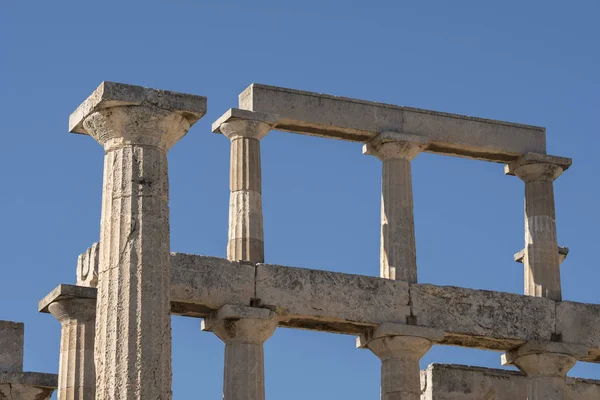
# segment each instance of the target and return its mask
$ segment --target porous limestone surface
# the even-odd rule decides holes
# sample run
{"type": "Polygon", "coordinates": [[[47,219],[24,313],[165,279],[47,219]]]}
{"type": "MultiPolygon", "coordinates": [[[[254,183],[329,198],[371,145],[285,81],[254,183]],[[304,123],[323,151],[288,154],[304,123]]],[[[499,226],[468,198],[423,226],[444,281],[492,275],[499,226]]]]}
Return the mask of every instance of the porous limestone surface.
{"type": "Polygon", "coordinates": [[[356,325],[371,325],[391,321],[405,324],[409,311],[408,283],[401,281],[394,281],[371,277],[299,268],[294,268],[274,265],[258,264],[256,275],[256,298],[260,299],[260,304],[277,312],[282,318],[286,319],[288,326],[305,327],[303,321],[313,320],[331,323],[352,323],[356,325]]]}
{"type": "Polygon", "coordinates": [[[551,340],[555,330],[555,302],[547,299],[501,292],[469,289],[447,286],[439,286],[427,284],[410,284],[411,311],[417,325],[442,329],[446,332],[445,343],[469,347],[492,349],[509,349],[529,340],[551,340]]]}
{"type": "Polygon", "coordinates": [[[239,95],[239,108],[257,112],[278,114],[280,119],[274,129],[284,131],[352,141],[365,142],[385,131],[392,131],[425,136],[431,143],[427,152],[439,153],[498,162],[512,161],[522,154],[529,152],[546,153],[545,128],[419,109],[365,101],[258,84],[253,83],[239,95]]]}
{"type": "Polygon", "coordinates": [[[24,331],[24,324],[19,322],[5,321],[0,321],[0,371],[5,371],[22,372],[23,368],[24,331]]]}
{"type": "Polygon", "coordinates": [[[582,360],[593,362],[600,362],[600,304],[590,304],[564,301],[556,303],[556,332],[565,343],[578,343],[588,346],[589,354],[582,360]]]}
{"type": "Polygon", "coordinates": [[[69,117],[69,131],[74,133],[89,134],[83,125],[83,121],[90,115],[99,110],[121,106],[150,106],[165,110],[179,113],[192,125],[206,114],[207,106],[207,97],[161,90],[126,84],[104,81],[98,87],[69,117]]]}
{"type": "MultiPolygon", "coordinates": [[[[430,364],[426,370],[421,371],[421,400],[488,400],[523,399],[527,398],[527,377],[521,372],[498,369],[492,369],[462,365],[440,364],[430,364]]],[[[567,378],[566,385],[566,400],[597,400],[600,396],[600,381],[576,378],[567,378]]]]}

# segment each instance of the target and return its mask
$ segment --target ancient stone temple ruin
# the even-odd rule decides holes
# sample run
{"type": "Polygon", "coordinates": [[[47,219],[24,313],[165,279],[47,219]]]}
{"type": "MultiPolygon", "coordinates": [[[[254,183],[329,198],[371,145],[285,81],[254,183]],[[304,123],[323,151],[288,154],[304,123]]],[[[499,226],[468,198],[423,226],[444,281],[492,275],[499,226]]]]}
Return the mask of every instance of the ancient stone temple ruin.
{"type": "MultiPolygon", "coordinates": [[[[546,154],[545,128],[536,127],[252,84],[240,94],[238,108],[231,108],[213,123],[213,131],[229,138],[231,147],[229,234],[226,259],[199,255],[170,253],[167,153],[206,112],[206,97],[104,82],[70,115],[69,131],[93,137],[105,150],[100,240],[78,257],[76,285],[60,284],[38,304],[40,312],[52,314],[61,324],[62,334],[57,392],[59,400],[171,399],[171,314],[203,319],[202,329],[225,342],[224,400],[261,400],[265,399],[263,345],[279,327],[308,329],[357,336],[357,346],[381,359],[381,400],[600,399],[600,382],[565,377],[576,362],[600,362],[600,305],[563,301],[561,294],[560,265],[569,250],[559,246],[556,233],[553,182],[572,164],[570,159],[546,154]],[[374,277],[267,264],[264,255],[260,147],[261,139],[274,130],[364,143],[363,154],[377,157],[382,162],[380,276],[374,277]],[[523,180],[525,197],[524,246],[514,257],[524,269],[524,293],[518,294],[418,283],[413,212],[411,161],[423,151],[505,164],[506,178],[523,180]],[[502,351],[501,364],[516,366],[521,372],[467,366],[434,364],[420,372],[419,361],[436,344],[502,351]]],[[[0,367],[15,373],[0,372],[0,380],[47,389],[54,381],[48,376],[29,377],[21,372],[22,328],[11,331],[0,324],[0,343],[10,342],[16,351],[1,352],[0,367]]],[[[9,399],[40,399],[44,396],[27,391],[5,395],[9,399]]]]}

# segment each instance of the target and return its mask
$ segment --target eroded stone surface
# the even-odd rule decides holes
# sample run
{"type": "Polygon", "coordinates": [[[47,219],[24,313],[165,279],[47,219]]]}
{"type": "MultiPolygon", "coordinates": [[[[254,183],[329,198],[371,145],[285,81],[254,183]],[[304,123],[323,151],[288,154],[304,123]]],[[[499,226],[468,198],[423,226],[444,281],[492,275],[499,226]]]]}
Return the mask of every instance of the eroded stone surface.
{"type": "Polygon", "coordinates": [[[552,300],[508,293],[421,284],[410,284],[412,314],[416,319],[416,325],[444,329],[446,333],[445,342],[462,346],[495,349],[510,348],[529,340],[550,340],[554,332],[555,322],[555,304],[552,300]]]}
{"type": "Polygon", "coordinates": [[[83,253],[79,255],[77,262],[77,285],[82,286],[97,287],[99,262],[99,243],[96,242],[83,253]]]}
{"type": "Polygon", "coordinates": [[[0,371],[5,371],[22,372],[23,370],[24,329],[24,324],[19,322],[5,321],[0,321],[0,371]]]}
{"type": "Polygon", "coordinates": [[[589,354],[583,360],[594,362],[600,362],[600,305],[596,304],[589,304],[564,301],[556,303],[556,333],[561,336],[563,342],[585,344],[589,349],[589,354]]]}
{"type": "MultiPolygon", "coordinates": [[[[426,370],[421,371],[421,385],[422,393],[421,400],[498,400],[513,399],[518,400],[527,398],[527,378],[522,372],[459,365],[437,364],[430,364],[426,370]]],[[[600,398],[600,381],[588,379],[566,378],[566,400],[595,400],[600,398]]]]}
{"type": "Polygon", "coordinates": [[[335,323],[345,323],[352,322],[358,325],[391,322],[405,323],[409,313],[408,302],[408,286],[406,282],[389,280],[371,277],[273,265],[258,264],[256,276],[256,297],[260,299],[262,306],[273,309],[292,326],[296,324],[302,325],[302,321],[307,319],[335,323]]]}

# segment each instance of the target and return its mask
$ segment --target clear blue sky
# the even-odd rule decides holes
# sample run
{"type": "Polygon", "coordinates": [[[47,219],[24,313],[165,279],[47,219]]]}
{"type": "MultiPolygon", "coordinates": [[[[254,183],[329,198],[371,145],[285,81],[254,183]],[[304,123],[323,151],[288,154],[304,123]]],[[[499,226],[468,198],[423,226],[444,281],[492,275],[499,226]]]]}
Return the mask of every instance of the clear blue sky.
{"type": "MultiPolygon", "coordinates": [[[[229,142],[226,138],[210,133],[210,124],[228,108],[237,106],[237,94],[254,82],[547,127],[549,153],[574,158],[573,166],[555,184],[559,242],[572,250],[562,267],[564,299],[600,303],[597,251],[599,216],[598,113],[600,104],[599,5],[597,1],[408,2],[388,1],[197,1],[5,1],[0,2],[0,99],[2,142],[0,149],[0,224],[1,262],[0,318],[26,322],[26,371],[57,372],[60,325],[52,316],[37,314],[36,303],[59,283],[75,283],[76,256],[99,237],[103,150],[92,138],[67,134],[67,117],[103,79],[208,96],[209,112],[170,153],[172,250],[225,257],[227,235],[229,142]]],[[[266,262],[371,275],[379,274],[380,161],[361,154],[361,145],[274,132],[262,140],[266,262]]],[[[419,276],[421,282],[522,293],[522,269],[511,256],[523,247],[523,182],[503,175],[503,165],[423,154],[413,162],[413,177],[419,276]]],[[[340,398],[360,400],[379,396],[379,360],[368,351],[355,350],[354,337],[279,329],[265,347],[267,395],[270,399],[340,398]]],[[[221,398],[223,344],[211,334],[199,331],[200,320],[173,318],[173,389],[175,399],[221,398]]],[[[498,367],[500,353],[437,346],[423,359],[422,366],[434,361],[498,367]]],[[[571,375],[600,378],[600,367],[579,363],[571,375]]]]}

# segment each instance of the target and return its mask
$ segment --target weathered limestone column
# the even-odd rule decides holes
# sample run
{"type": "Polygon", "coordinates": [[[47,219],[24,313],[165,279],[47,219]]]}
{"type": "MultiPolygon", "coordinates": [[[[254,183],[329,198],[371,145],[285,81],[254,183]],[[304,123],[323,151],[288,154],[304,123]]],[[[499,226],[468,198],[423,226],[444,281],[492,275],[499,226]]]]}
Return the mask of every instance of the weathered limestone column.
{"type": "Polygon", "coordinates": [[[527,375],[527,382],[528,400],[565,400],[566,374],[576,363],[576,357],[587,356],[587,347],[580,345],[566,344],[555,342],[548,342],[532,341],[502,355],[502,365],[514,365],[527,375]]]}
{"type": "Polygon", "coordinates": [[[229,236],[228,240],[227,257],[230,261],[241,261],[264,262],[264,250],[261,179],[260,140],[268,134],[277,121],[278,117],[271,114],[259,113],[236,109],[230,109],[213,124],[213,132],[223,134],[231,140],[230,179],[229,236]]]}
{"type": "Polygon", "coordinates": [[[411,162],[427,145],[427,141],[419,136],[393,132],[384,132],[363,146],[363,154],[374,155],[383,162],[382,175],[381,229],[380,276],[389,279],[407,281],[411,283],[417,283],[416,249],[414,227],[411,162]]]}
{"type": "Polygon", "coordinates": [[[210,317],[203,320],[202,329],[206,331],[211,331],[225,342],[225,358],[223,400],[265,400],[264,368],[264,353],[263,348],[264,342],[270,338],[275,331],[278,321],[277,314],[267,309],[227,305],[222,307],[210,317]]]}
{"type": "Polygon", "coordinates": [[[571,159],[541,154],[527,153],[505,168],[505,173],[517,176],[525,182],[525,237],[524,260],[524,293],[531,296],[544,297],[557,301],[562,301],[560,271],[560,259],[556,228],[553,182],[559,175],[571,165],[571,159]]]}
{"type": "Polygon", "coordinates": [[[61,341],[59,371],[58,394],[58,400],[93,400],[95,396],[95,387],[96,383],[94,361],[94,346],[96,303],[95,299],[67,299],[54,302],[47,307],[51,314],[61,322],[61,341]]]}
{"type": "Polygon", "coordinates": [[[168,194],[167,152],[206,111],[206,98],[127,85],[105,82],[70,116],[70,132],[89,134],[105,148],[104,171],[95,344],[96,399],[147,399],[166,400],[172,398],[171,385],[170,268],[170,244],[168,194]]]}
{"type": "Polygon", "coordinates": [[[420,400],[421,393],[420,380],[420,360],[430,349],[435,341],[441,340],[445,334],[441,330],[408,325],[384,323],[372,332],[357,338],[357,348],[368,348],[382,361],[381,372],[381,400],[420,400]]]}

